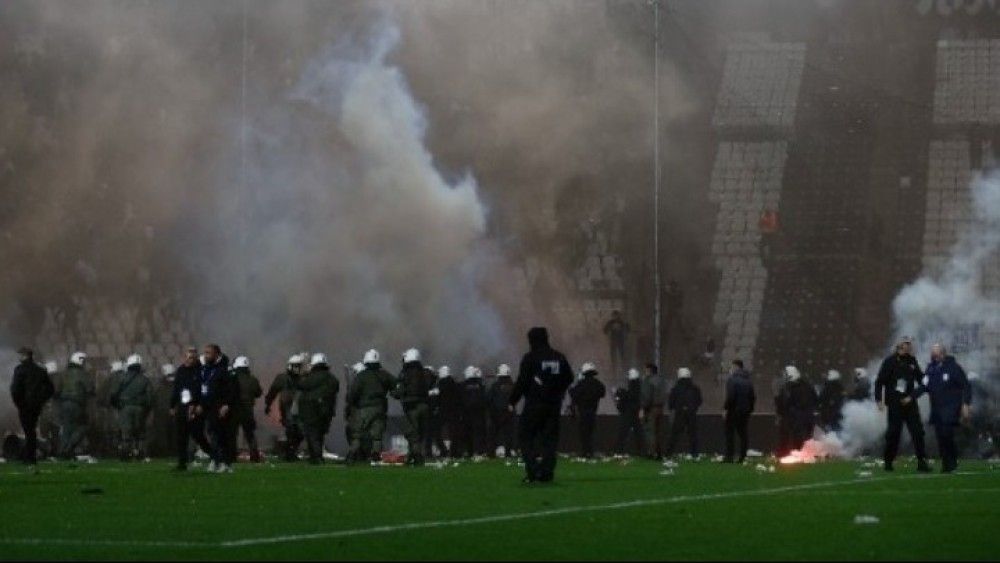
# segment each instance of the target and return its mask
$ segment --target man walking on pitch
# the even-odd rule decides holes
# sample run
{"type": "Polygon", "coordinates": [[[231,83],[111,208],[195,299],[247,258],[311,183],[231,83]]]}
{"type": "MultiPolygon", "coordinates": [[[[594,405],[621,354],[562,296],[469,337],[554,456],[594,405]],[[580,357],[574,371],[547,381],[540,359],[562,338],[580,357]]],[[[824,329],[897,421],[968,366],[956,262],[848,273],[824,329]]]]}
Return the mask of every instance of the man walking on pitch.
{"type": "Polygon", "coordinates": [[[934,426],[941,460],[943,473],[950,473],[957,469],[958,449],[955,440],[955,432],[961,422],[970,420],[971,389],[966,373],[953,356],[947,354],[945,347],[941,344],[936,344],[932,347],[931,358],[919,393],[926,389],[930,397],[931,408],[930,423],[934,426]]]}
{"type": "Polygon", "coordinates": [[[17,409],[20,422],[25,435],[25,443],[22,455],[23,462],[28,465],[35,465],[36,461],[38,419],[44,405],[54,395],[54,386],[46,370],[34,362],[32,349],[23,347],[18,350],[20,361],[14,372],[10,389],[12,400],[17,409]]]}
{"type": "Polygon", "coordinates": [[[912,354],[912,339],[904,336],[897,345],[895,352],[882,362],[876,381],[875,396],[880,411],[888,410],[888,423],[885,436],[884,467],[886,471],[894,471],[893,463],[897,454],[903,426],[907,427],[911,437],[918,462],[917,470],[921,472],[929,472],[931,468],[927,465],[924,438],[924,432],[916,399],[921,392],[919,388],[923,376],[916,359],[912,354]]]}
{"type": "Polygon", "coordinates": [[[519,441],[525,465],[526,475],[522,482],[551,482],[554,478],[559,431],[561,407],[567,390],[573,380],[572,368],[564,355],[550,346],[547,331],[544,327],[535,327],[528,331],[529,351],[522,359],[517,380],[509,403],[512,411],[523,397],[525,403],[521,414],[519,428],[519,441]]]}

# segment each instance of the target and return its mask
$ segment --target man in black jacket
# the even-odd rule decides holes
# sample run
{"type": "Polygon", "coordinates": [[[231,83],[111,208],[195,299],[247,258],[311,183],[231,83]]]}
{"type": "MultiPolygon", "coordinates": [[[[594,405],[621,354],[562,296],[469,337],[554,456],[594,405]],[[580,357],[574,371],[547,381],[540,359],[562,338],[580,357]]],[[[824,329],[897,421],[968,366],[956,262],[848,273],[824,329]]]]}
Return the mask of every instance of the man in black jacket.
{"type": "Polygon", "coordinates": [[[879,410],[888,410],[888,424],[885,436],[884,467],[886,471],[893,471],[893,465],[898,449],[903,425],[905,424],[910,434],[918,462],[917,470],[921,472],[930,471],[926,458],[924,439],[924,432],[916,399],[922,393],[921,384],[924,375],[912,353],[912,340],[904,336],[897,345],[895,352],[884,360],[878,372],[875,389],[875,397],[879,410]]]}
{"type": "Polygon", "coordinates": [[[510,400],[511,411],[523,397],[525,402],[519,421],[519,440],[526,471],[523,483],[550,482],[554,479],[560,424],[560,412],[566,391],[573,380],[572,368],[564,355],[550,346],[547,331],[544,327],[533,327],[528,333],[530,351],[523,356],[519,369],[519,373],[510,400]]]}
{"type": "Polygon", "coordinates": [[[732,370],[726,386],[726,397],[724,407],[725,417],[726,452],[723,463],[732,463],[734,455],[734,435],[739,435],[740,441],[740,446],[738,462],[741,463],[745,460],[748,448],[748,425],[750,416],[754,410],[756,397],[749,373],[744,368],[743,362],[737,359],[732,362],[732,370]]]}
{"type": "Polygon", "coordinates": [[[23,347],[18,350],[20,357],[20,364],[15,368],[10,389],[12,400],[18,410],[19,419],[25,435],[25,444],[22,454],[22,459],[25,464],[32,465],[36,464],[37,436],[37,427],[40,414],[44,405],[54,395],[54,385],[46,370],[34,362],[32,349],[23,347]]]}
{"type": "Polygon", "coordinates": [[[212,446],[211,451],[212,460],[208,472],[229,473],[233,471],[232,465],[235,461],[232,436],[236,431],[234,412],[239,400],[239,391],[236,379],[229,374],[228,362],[217,344],[207,344],[203,351],[204,361],[199,373],[201,388],[201,405],[205,414],[212,446]]]}
{"type": "Polygon", "coordinates": [[[674,423],[671,428],[670,439],[667,451],[667,456],[673,455],[676,446],[682,433],[686,433],[688,438],[691,456],[698,457],[697,418],[697,413],[702,403],[702,395],[700,389],[692,380],[692,373],[689,368],[683,367],[677,371],[678,380],[670,392],[668,400],[668,408],[674,412],[674,423]]]}
{"type": "Polygon", "coordinates": [[[173,389],[170,401],[170,413],[174,417],[177,430],[176,435],[177,471],[186,471],[189,460],[189,440],[193,440],[204,452],[209,453],[212,449],[205,436],[204,414],[201,405],[201,387],[199,359],[196,348],[188,348],[182,365],[176,370],[173,383],[173,389]]]}
{"type": "Polygon", "coordinates": [[[601,399],[606,395],[606,389],[604,385],[597,377],[598,373],[594,364],[587,362],[581,368],[582,379],[569,390],[574,410],[579,421],[580,455],[584,458],[592,458],[594,454],[594,442],[593,438],[595,427],[598,407],[601,399]]]}

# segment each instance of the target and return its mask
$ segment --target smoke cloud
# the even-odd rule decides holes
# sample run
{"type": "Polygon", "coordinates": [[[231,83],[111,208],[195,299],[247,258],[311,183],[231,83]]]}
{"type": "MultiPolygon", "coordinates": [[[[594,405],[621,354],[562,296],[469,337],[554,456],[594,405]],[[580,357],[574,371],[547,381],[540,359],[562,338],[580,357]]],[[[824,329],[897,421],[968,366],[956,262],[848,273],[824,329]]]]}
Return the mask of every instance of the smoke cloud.
{"type": "Polygon", "coordinates": [[[449,181],[435,166],[424,140],[428,125],[425,109],[413,98],[402,70],[386,60],[400,41],[399,27],[382,18],[360,36],[341,39],[310,60],[284,102],[270,105],[246,133],[259,155],[248,164],[246,185],[233,185],[224,199],[235,202],[213,224],[210,213],[198,223],[209,225],[201,237],[217,247],[204,267],[224,273],[206,278],[203,294],[226,296],[206,314],[211,334],[243,349],[261,349],[264,342],[300,342],[316,350],[334,344],[339,349],[360,350],[371,345],[396,350],[415,345],[445,357],[498,354],[506,345],[501,318],[479,290],[480,277],[490,265],[483,242],[487,215],[474,178],[468,170],[449,181]]]}

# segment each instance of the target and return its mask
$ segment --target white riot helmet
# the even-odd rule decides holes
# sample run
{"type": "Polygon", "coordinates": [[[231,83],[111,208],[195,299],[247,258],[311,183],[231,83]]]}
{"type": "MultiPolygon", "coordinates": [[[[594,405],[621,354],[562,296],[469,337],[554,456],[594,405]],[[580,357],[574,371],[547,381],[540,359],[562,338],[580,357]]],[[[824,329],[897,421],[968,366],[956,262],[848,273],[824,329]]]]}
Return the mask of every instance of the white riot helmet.
{"type": "Polygon", "coordinates": [[[407,349],[403,354],[403,362],[406,363],[417,362],[421,359],[419,350],[415,348],[407,349]]]}
{"type": "Polygon", "coordinates": [[[363,363],[367,365],[372,364],[378,364],[380,361],[380,357],[378,351],[375,349],[370,349],[364,354],[363,363]]]}
{"type": "Polygon", "coordinates": [[[789,382],[793,382],[797,381],[801,378],[801,374],[799,370],[794,365],[790,365],[785,367],[785,375],[789,382]]]}
{"type": "Polygon", "coordinates": [[[469,365],[464,371],[464,377],[467,379],[472,379],[480,377],[481,373],[477,367],[469,365]]]}
{"type": "Polygon", "coordinates": [[[161,373],[165,376],[169,376],[175,373],[175,368],[173,364],[168,363],[161,366],[161,373]]]}
{"type": "Polygon", "coordinates": [[[445,379],[450,377],[450,368],[446,365],[438,368],[437,374],[439,379],[445,379]]]}
{"type": "Polygon", "coordinates": [[[86,352],[79,351],[72,354],[70,358],[70,364],[78,366],[83,366],[87,358],[86,352]]]}
{"type": "Polygon", "coordinates": [[[310,364],[312,367],[319,366],[328,366],[328,360],[325,354],[321,353],[314,353],[311,358],[310,364]]]}
{"type": "Polygon", "coordinates": [[[690,369],[686,367],[682,367],[678,369],[677,374],[678,379],[689,379],[692,377],[692,373],[690,369]]]}
{"type": "Polygon", "coordinates": [[[511,369],[509,365],[505,364],[502,364],[498,367],[497,374],[498,377],[506,377],[511,375],[511,369]]]}
{"type": "Polygon", "coordinates": [[[300,366],[303,362],[303,358],[300,354],[296,353],[291,355],[288,359],[288,367],[290,368],[294,366],[300,366]]]}
{"type": "Polygon", "coordinates": [[[641,378],[641,374],[638,369],[634,368],[630,368],[627,373],[628,380],[636,380],[641,378]]]}
{"type": "Polygon", "coordinates": [[[44,365],[46,371],[50,374],[56,373],[58,370],[58,365],[56,361],[47,361],[44,365]]]}
{"type": "Polygon", "coordinates": [[[580,372],[581,376],[592,372],[595,373],[597,372],[597,367],[591,362],[585,362],[581,367],[580,372]]]}
{"type": "Polygon", "coordinates": [[[355,375],[359,374],[365,370],[366,368],[364,364],[360,362],[358,362],[353,365],[351,369],[355,374],[355,375]]]}
{"type": "Polygon", "coordinates": [[[238,356],[234,361],[232,366],[234,369],[245,368],[250,368],[250,363],[249,359],[245,356],[238,356]]]}
{"type": "Polygon", "coordinates": [[[867,379],[867,369],[862,367],[858,367],[854,369],[855,379],[867,379]]]}
{"type": "Polygon", "coordinates": [[[138,366],[142,366],[142,357],[138,354],[133,354],[128,357],[125,363],[127,367],[138,366]]]}
{"type": "Polygon", "coordinates": [[[118,372],[123,371],[124,366],[123,361],[117,360],[111,362],[110,367],[111,372],[118,372]]]}
{"type": "Polygon", "coordinates": [[[838,381],[841,379],[841,375],[838,370],[830,369],[827,374],[827,381],[838,381]]]}

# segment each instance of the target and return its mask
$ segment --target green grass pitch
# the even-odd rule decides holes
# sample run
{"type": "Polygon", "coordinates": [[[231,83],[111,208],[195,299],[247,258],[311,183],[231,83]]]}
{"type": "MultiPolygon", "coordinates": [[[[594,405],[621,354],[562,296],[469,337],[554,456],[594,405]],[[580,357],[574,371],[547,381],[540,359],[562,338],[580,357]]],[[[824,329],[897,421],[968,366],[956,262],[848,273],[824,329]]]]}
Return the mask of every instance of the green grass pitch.
{"type": "Polygon", "coordinates": [[[507,559],[997,559],[1000,555],[1000,468],[984,462],[964,462],[958,475],[916,475],[911,461],[890,475],[852,461],[777,467],[775,473],[760,472],[755,467],[684,461],[668,475],[660,464],[648,461],[584,463],[561,459],[554,485],[520,486],[521,468],[497,460],[443,468],[310,466],[280,463],[238,466],[235,475],[216,475],[197,470],[174,475],[165,459],[145,464],[100,463],[91,465],[44,463],[36,475],[15,464],[0,465],[0,559],[507,559]],[[855,524],[858,514],[878,517],[878,524],[855,524]]]}

